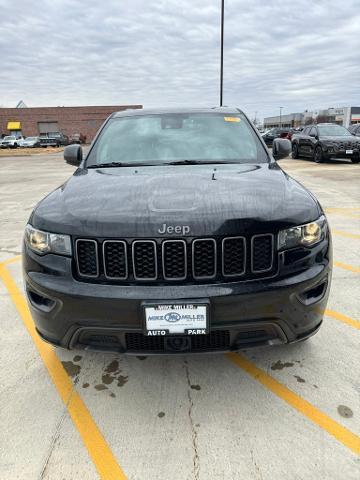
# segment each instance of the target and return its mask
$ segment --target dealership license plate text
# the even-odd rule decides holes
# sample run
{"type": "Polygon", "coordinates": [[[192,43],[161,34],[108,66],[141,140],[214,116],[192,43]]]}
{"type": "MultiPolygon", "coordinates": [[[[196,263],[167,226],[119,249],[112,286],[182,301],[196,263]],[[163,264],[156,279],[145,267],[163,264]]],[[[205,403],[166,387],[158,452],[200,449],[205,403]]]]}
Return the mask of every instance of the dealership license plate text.
{"type": "Polygon", "coordinates": [[[207,309],[206,305],[181,304],[163,304],[150,307],[145,307],[146,333],[148,336],[177,334],[198,335],[207,334],[207,309]]]}

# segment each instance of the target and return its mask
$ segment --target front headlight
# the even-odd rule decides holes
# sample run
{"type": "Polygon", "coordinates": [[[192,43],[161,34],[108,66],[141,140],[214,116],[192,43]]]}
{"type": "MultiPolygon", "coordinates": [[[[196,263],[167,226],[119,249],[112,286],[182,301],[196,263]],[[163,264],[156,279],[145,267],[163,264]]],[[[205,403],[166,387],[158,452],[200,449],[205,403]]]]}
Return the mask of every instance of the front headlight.
{"type": "Polygon", "coordinates": [[[325,217],[321,216],[318,220],[301,226],[293,227],[289,229],[280,231],[278,238],[278,246],[279,250],[294,248],[300,246],[310,247],[316,244],[322,240],[325,236],[327,232],[327,222],[325,217]]]}
{"type": "Polygon", "coordinates": [[[36,229],[29,224],[25,227],[25,236],[24,236],[26,244],[35,252],[42,255],[48,253],[53,253],[61,255],[71,256],[72,252],[71,245],[71,238],[67,235],[51,233],[43,231],[36,229]]]}

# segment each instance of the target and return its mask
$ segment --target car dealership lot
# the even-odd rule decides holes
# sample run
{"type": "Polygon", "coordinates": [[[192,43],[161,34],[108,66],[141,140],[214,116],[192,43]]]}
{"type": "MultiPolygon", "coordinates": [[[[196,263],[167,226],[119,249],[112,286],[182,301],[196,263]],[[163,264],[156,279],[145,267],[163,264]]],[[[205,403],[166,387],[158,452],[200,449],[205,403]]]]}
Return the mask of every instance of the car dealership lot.
{"type": "Polygon", "coordinates": [[[360,426],[359,330],[360,166],[338,161],[319,165],[307,160],[285,159],[279,163],[287,172],[313,191],[326,210],[333,232],[335,266],[331,294],[323,326],[317,335],[306,342],[288,346],[249,349],[238,354],[197,356],[135,357],[101,353],[55,350],[36,337],[22,293],[20,254],[22,232],[30,212],[38,200],[65,180],[74,169],[64,163],[60,153],[0,159],[0,200],[1,204],[0,259],[0,311],[2,340],[1,357],[1,421],[0,478],[105,479],[267,479],[360,478],[360,426]]]}

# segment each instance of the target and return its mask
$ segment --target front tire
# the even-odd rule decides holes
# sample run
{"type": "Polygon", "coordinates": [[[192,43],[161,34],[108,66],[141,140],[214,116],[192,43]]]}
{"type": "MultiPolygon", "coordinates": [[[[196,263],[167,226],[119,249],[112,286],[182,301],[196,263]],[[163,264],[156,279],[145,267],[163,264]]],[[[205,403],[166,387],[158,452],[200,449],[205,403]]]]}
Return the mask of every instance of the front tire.
{"type": "Polygon", "coordinates": [[[299,158],[298,145],[295,143],[293,143],[292,148],[292,157],[293,159],[297,159],[299,158]]]}
{"type": "Polygon", "coordinates": [[[358,158],[352,158],[351,161],[352,163],[356,164],[360,163],[360,157],[358,158]]]}
{"type": "Polygon", "coordinates": [[[318,145],[315,149],[313,158],[316,163],[322,163],[324,160],[322,148],[319,146],[318,145]]]}

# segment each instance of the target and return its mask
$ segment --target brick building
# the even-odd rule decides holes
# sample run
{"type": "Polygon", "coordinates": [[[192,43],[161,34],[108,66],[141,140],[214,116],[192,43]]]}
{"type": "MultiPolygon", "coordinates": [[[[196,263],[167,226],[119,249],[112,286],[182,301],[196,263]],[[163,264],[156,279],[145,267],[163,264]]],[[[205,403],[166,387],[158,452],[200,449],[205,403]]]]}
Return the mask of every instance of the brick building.
{"type": "Polygon", "coordinates": [[[135,109],[142,108],[142,105],[118,105],[116,106],[95,106],[73,107],[51,107],[21,108],[0,108],[0,137],[4,135],[8,135],[12,133],[20,133],[25,136],[37,136],[41,134],[56,132],[61,132],[69,136],[76,133],[86,134],[87,142],[92,140],[100,126],[111,113],[127,109],[135,109]]]}

